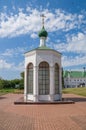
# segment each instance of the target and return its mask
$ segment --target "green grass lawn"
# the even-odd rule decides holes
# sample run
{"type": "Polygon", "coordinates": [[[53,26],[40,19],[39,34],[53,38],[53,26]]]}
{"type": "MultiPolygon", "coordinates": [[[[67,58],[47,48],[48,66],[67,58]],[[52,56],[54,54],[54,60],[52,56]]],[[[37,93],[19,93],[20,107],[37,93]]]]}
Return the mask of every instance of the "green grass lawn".
{"type": "Polygon", "coordinates": [[[17,89],[13,89],[12,88],[8,89],[0,89],[0,95],[6,94],[9,93],[15,93],[13,94],[18,93],[23,93],[24,90],[17,89]]]}
{"type": "Polygon", "coordinates": [[[83,96],[86,96],[86,87],[81,87],[83,88],[66,88],[61,91],[64,93],[69,94],[72,93],[70,94],[75,94],[83,96]]]}
{"type": "MultiPolygon", "coordinates": [[[[86,96],[86,87],[82,87],[84,88],[66,88],[61,91],[65,94],[71,94],[69,93],[74,94],[75,94],[83,96],[86,96]]],[[[16,93],[21,94],[19,93],[23,94],[24,92],[24,90],[16,89],[0,89],[0,95],[6,94],[9,93],[14,93],[15,94],[16,93]]]]}

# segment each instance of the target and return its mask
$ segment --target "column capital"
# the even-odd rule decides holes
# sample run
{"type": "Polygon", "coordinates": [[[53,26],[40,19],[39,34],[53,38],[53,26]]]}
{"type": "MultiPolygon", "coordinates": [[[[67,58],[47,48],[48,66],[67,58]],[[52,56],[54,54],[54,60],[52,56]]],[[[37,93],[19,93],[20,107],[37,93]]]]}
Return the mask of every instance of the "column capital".
{"type": "Polygon", "coordinates": [[[33,69],[34,71],[38,72],[38,66],[34,66],[33,69]]]}
{"type": "Polygon", "coordinates": [[[54,64],[53,66],[50,66],[50,68],[54,68],[54,64]]]}
{"type": "Polygon", "coordinates": [[[54,72],[54,67],[52,67],[54,66],[50,67],[50,72],[51,70],[53,74],[54,72]]]}
{"type": "Polygon", "coordinates": [[[37,68],[39,67],[35,65],[35,66],[32,67],[37,68]]]}

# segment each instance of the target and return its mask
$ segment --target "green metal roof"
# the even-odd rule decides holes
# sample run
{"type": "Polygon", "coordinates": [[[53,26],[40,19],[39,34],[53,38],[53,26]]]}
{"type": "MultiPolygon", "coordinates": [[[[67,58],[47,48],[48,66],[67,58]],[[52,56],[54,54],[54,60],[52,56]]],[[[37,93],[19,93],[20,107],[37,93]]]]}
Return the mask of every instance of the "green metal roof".
{"type": "Polygon", "coordinates": [[[39,50],[52,50],[48,47],[46,46],[42,46],[35,49],[39,50]]]}
{"type": "Polygon", "coordinates": [[[43,51],[44,50],[49,51],[51,51],[49,50],[54,51],[60,54],[61,54],[61,53],[57,51],[46,46],[43,46],[36,48],[27,52],[24,53],[26,53],[37,50],[42,50],[43,51]]]}
{"type": "Polygon", "coordinates": [[[58,53],[61,54],[61,53],[57,51],[46,46],[42,46],[35,49],[38,50],[44,50],[49,51],[50,50],[58,53]]]}
{"type": "Polygon", "coordinates": [[[86,72],[80,71],[64,71],[63,75],[64,77],[68,77],[68,75],[72,78],[81,78],[86,77],[86,72]]]}

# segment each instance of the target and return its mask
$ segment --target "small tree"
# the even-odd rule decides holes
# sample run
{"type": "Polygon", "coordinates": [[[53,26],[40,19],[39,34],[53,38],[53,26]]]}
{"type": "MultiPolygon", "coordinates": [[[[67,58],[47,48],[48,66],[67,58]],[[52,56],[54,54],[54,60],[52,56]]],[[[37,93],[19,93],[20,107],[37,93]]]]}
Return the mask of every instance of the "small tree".
{"type": "Polygon", "coordinates": [[[64,72],[62,67],[62,88],[64,88],[64,72]]]}
{"type": "Polygon", "coordinates": [[[4,81],[1,77],[0,79],[0,89],[2,89],[4,84],[4,81]]]}
{"type": "Polygon", "coordinates": [[[24,72],[22,72],[20,73],[21,77],[19,87],[20,89],[24,89],[24,72]]]}

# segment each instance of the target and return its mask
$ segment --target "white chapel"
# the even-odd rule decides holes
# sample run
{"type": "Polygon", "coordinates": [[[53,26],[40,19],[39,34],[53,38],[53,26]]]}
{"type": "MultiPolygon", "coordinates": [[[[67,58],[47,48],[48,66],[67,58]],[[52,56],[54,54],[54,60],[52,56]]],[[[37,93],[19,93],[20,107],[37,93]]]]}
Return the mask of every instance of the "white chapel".
{"type": "Polygon", "coordinates": [[[24,90],[24,101],[27,102],[31,101],[35,102],[48,101],[57,101],[62,99],[62,86],[61,65],[61,53],[60,53],[55,50],[51,49],[46,46],[46,41],[48,34],[46,30],[45,31],[44,22],[44,15],[42,15],[42,28],[39,32],[40,43],[38,48],[35,49],[25,53],[25,73],[24,90]]]}

